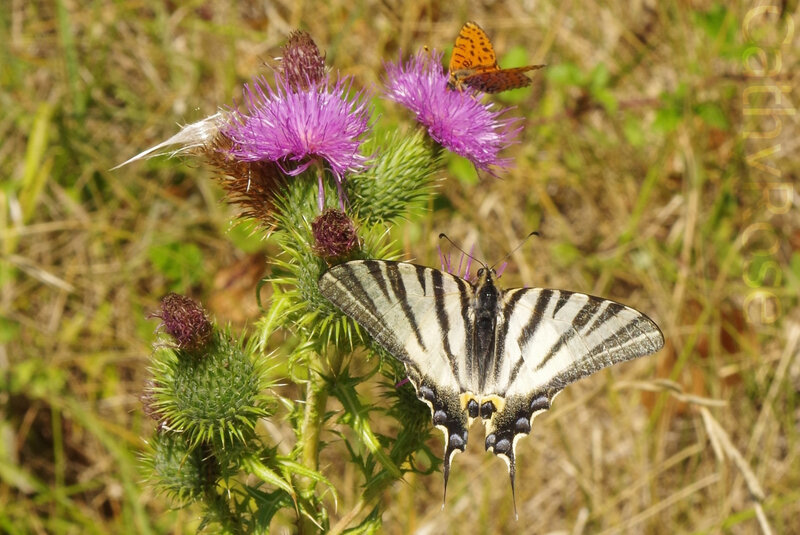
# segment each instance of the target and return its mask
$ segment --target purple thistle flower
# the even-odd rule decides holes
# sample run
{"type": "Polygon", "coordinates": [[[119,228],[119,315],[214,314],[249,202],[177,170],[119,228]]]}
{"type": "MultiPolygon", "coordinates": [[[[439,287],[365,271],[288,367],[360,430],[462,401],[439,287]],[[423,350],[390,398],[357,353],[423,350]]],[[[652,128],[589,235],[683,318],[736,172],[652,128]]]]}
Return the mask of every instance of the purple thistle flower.
{"type": "MultiPolygon", "coordinates": [[[[327,163],[334,177],[339,195],[340,207],[344,208],[345,199],[343,188],[346,173],[359,171],[366,167],[367,157],[359,153],[361,138],[369,128],[370,109],[362,91],[348,99],[350,85],[340,78],[331,88],[328,76],[316,83],[309,80],[308,88],[290,88],[285,80],[277,78],[275,90],[269,86],[264,78],[260,77],[244,88],[244,97],[248,108],[247,113],[236,112],[224,132],[233,142],[229,152],[235,159],[243,161],[275,161],[287,175],[296,176],[304,172],[313,164],[327,163]]],[[[319,185],[318,204],[321,211],[324,204],[323,178],[321,171],[318,176],[319,185]]]]}
{"type": "Polygon", "coordinates": [[[421,51],[404,63],[400,61],[386,64],[386,94],[388,98],[403,105],[416,114],[416,120],[427,128],[430,136],[437,142],[449,150],[469,159],[478,168],[494,174],[491,167],[508,167],[511,160],[498,158],[498,153],[512,143],[522,127],[514,125],[520,118],[498,118],[509,109],[496,110],[491,104],[484,104],[477,100],[477,93],[468,90],[463,92],[447,90],[448,76],[441,67],[442,53],[434,51],[429,55],[421,51]]]}

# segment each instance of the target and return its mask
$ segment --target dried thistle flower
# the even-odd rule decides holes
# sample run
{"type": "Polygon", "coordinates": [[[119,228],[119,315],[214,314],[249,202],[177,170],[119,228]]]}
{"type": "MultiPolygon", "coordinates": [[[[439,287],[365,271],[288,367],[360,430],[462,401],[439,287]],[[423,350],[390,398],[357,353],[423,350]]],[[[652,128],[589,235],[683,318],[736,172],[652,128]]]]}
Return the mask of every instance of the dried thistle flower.
{"type": "Polygon", "coordinates": [[[281,74],[286,83],[293,91],[306,90],[310,87],[321,83],[325,78],[325,57],[320,52],[316,44],[307,32],[301,30],[297,30],[291,33],[287,42],[284,46],[282,60],[280,66],[281,74]]]}
{"type": "Polygon", "coordinates": [[[161,301],[161,310],[152,316],[159,317],[166,332],[174,338],[179,348],[191,350],[199,349],[208,343],[213,332],[211,324],[207,318],[204,310],[198,303],[191,298],[174,293],[168,293],[161,301]]]}
{"type": "Polygon", "coordinates": [[[358,244],[358,237],[355,224],[342,210],[328,209],[312,221],[312,230],[314,238],[314,248],[316,253],[323,258],[335,258],[347,256],[358,244]]]}
{"type": "Polygon", "coordinates": [[[220,132],[215,138],[206,154],[206,160],[220,172],[218,179],[227,192],[228,202],[239,205],[242,209],[241,216],[255,219],[261,221],[265,226],[270,227],[274,224],[275,199],[281,194],[281,188],[285,181],[285,176],[275,162],[265,161],[243,161],[235,159],[229,152],[232,145],[231,139],[220,132]]]}

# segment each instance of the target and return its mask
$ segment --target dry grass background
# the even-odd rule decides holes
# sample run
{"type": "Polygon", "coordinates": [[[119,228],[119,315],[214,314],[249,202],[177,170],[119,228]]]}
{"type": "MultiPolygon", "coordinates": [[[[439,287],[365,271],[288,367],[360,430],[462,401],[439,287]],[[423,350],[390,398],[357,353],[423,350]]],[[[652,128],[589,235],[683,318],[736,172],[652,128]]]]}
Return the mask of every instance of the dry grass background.
{"type": "MultiPolygon", "coordinates": [[[[783,23],[753,2],[726,3],[680,0],[661,2],[426,2],[419,0],[216,2],[26,2],[10,0],[0,12],[0,234],[0,365],[4,387],[0,391],[0,531],[12,533],[189,533],[198,528],[195,510],[173,511],[141,481],[136,457],[151,429],[138,403],[156,323],[144,318],[166,291],[177,290],[202,299],[219,321],[242,325],[258,317],[254,288],[275,248],[230,227],[232,213],[206,168],[158,158],[110,172],[111,167],[238,97],[241,83],[263,70],[293,28],[308,29],[334,66],[366,85],[379,85],[383,61],[422,46],[449,47],[464,20],[478,20],[493,37],[497,50],[548,64],[532,89],[509,96],[527,121],[520,144],[508,151],[517,165],[500,179],[470,180],[454,162],[432,213],[395,231],[409,256],[435,266],[436,235],[443,230],[462,244],[476,243],[483,258],[497,259],[534,228],[543,234],[513,255],[504,283],[566,288],[616,298],[647,312],[662,326],[668,343],[660,354],[594,376],[567,389],[518,448],[518,522],[514,522],[505,466],[476,440],[455,461],[445,510],[441,511],[441,476],[410,477],[385,494],[384,531],[391,533],[439,533],[461,529],[482,533],[793,533],[800,528],[800,313],[800,221],[797,198],[797,35],[780,42],[797,15],[786,1],[783,23]],[[779,45],[765,52],[775,72],[761,78],[746,75],[761,56],[747,51],[745,29],[753,29],[752,39],[779,45]],[[769,184],[784,183],[795,202],[782,214],[765,201],[769,184]],[[772,84],[785,86],[780,115],[751,112],[775,102],[754,88],[772,84]],[[780,304],[770,321],[756,321],[759,292],[771,292],[780,304]],[[747,138],[747,131],[779,129],[773,138],[747,138]],[[751,157],[773,147],[768,159],[751,157]]],[[[343,494],[338,515],[346,514],[359,494],[346,467],[332,454],[322,459],[343,494]]],[[[380,402],[378,388],[361,393],[380,402]]],[[[387,106],[388,118],[403,113],[387,106]]]]}

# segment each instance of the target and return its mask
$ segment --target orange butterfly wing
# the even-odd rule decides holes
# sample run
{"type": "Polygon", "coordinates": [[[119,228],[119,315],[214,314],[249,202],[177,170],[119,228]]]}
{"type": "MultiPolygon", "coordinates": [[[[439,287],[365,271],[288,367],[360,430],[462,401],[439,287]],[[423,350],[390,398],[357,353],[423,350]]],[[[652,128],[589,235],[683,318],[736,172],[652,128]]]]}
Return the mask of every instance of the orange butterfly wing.
{"type": "Polygon", "coordinates": [[[460,80],[460,83],[479,90],[485,93],[495,93],[513,89],[525,87],[531,84],[533,80],[524,74],[525,72],[542,68],[545,65],[529,65],[529,66],[506,69],[502,69],[495,71],[481,72],[467,76],[460,80]]]}
{"type": "Polygon", "coordinates": [[[465,23],[457,36],[450,62],[449,69],[451,75],[456,72],[463,71],[479,72],[498,69],[496,58],[492,45],[488,36],[476,23],[470,21],[465,23]]]}
{"type": "Polygon", "coordinates": [[[470,21],[463,25],[456,39],[449,66],[449,75],[448,88],[462,90],[464,84],[486,93],[492,93],[528,86],[532,81],[523,73],[540,68],[544,65],[533,65],[509,69],[499,69],[493,47],[487,34],[477,23],[470,21]]]}

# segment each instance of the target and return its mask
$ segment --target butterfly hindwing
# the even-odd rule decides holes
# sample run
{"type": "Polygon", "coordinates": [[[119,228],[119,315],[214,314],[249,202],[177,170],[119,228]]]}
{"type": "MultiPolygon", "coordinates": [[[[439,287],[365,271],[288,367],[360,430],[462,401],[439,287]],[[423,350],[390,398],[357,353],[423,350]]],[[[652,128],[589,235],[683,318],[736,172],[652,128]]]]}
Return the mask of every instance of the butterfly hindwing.
{"type": "Polygon", "coordinates": [[[460,81],[462,84],[478,90],[485,93],[495,93],[529,86],[533,80],[523,73],[533,70],[537,70],[545,66],[543,65],[529,65],[531,66],[520,67],[509,69],[504,69],[495,71],[479,72],[465,76],[460,81]]]}

